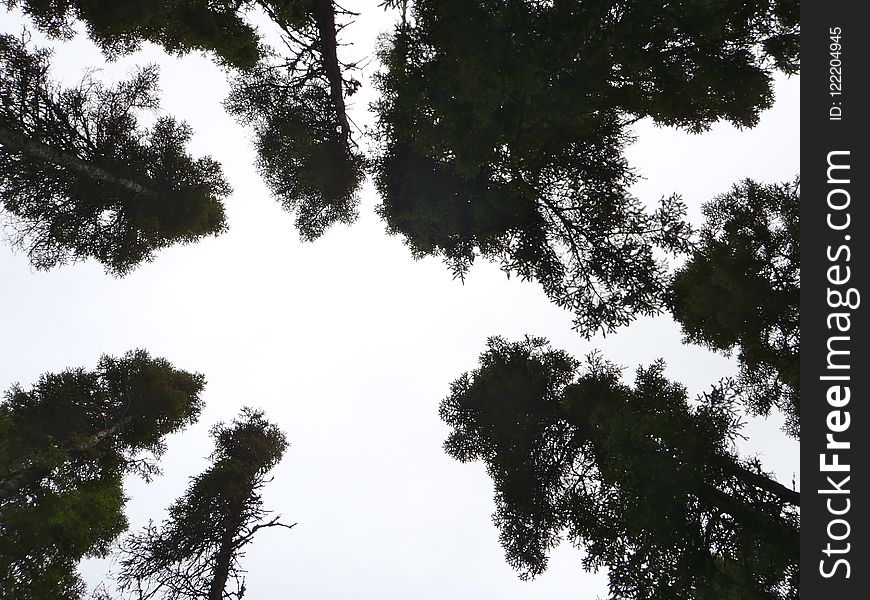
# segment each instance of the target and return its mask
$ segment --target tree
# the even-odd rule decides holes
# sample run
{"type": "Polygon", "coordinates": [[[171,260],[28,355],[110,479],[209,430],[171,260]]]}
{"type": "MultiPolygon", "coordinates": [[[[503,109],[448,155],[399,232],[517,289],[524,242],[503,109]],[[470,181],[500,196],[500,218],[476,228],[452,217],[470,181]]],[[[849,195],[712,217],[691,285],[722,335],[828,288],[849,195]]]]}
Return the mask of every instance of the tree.
{"type": "Polygon", "coordinates": [[[229,66],[244,68],[253,66],[260,57],[261,48],[256,29],[244,20],[239,8],[252,2],[196,0],[142,0],[120,2],[116,0],[3,0],[9,8],[19,6],[41,31],[55,38],[68,39],[74,35],[74,25],[77,20],[85,23],[90,38],[111,58],[137,50],[145,40],[164,47],[169,52],[180,55],[192,51],[208,51],[214,53],[221,62],[229,66]]]}
{"type": "Polygon", "coordinates": [[[12,244],[25,250],[35,268],[46,269],[71,261],[94,257],[112,274],[124,275],[141,262],[150,260],[157,249],[220,233],[225,229],[222,198],[230,192],[217,163],[210,158],[191,159],[184,148],[191,135],[190,127],[169,117],[160,117],[149,131],[138,128],[136,112],[158,109],[156,67],[145,67],[130,79],[108,88],[89,77],[73,89],[61,89],[48,78],[49,54],[43,50],[29,51],[21,39],[2,35],[0,47],[0,202],[10,218],[12,244]]]}
{"type": "Polygon", "coordinates": [[[337,23],[337,17],[354,15],[329,0],[247,0],[228,2],[157,0],[132,2],[65,0],[59,4],[22,0],[21,6],[43,31],[60,37],[71,36],[74,20],[84,21],[91,37],[110,58],[137,49],[143,40],[160,44],[170,53],[181,54],[195,49],[209,52],[223,65],[232,69],[232,91],[224,106],[243,124],[253,127],[260,171],[277,199],[297,216],[297,226],[303,239],[316,239],[334,222],[350,223],[356,218],[357,194],[364,176],[364,161],[353,138],[344,98],[356,92],[360,83],[344,74],[356,66],[338,60],[338,35],[345,25],[337,23]],[[276,50],[264,43],[249,17],[256,9],[264,12],[278,32],[281,47],[276,50]]]}
{"type": "Polygon", "coordinates": [[[231,92],[224,105],[241,123],[253,127],[259,169],[273,193],[287,209],[296,212],[296,225],[303,240],[317,239],[332,223],[351,223],[357,216],[358,192],[364,177],[364,160],[354,141],[344,98],[358,90],[359,82],[343,73],[356,67],[339,61],[337,35],[343,27],[336,24],[336,14],[348,16],[352,13],[338,9],[331,0],[277,2],[264,0],[257,2],[279,29],[282,48],[272,51],[254,68],[241,71],[233,78],[231,92]]]}
{"type": "Polygon", "coordinates": [[[706,220],[691,258],[673,277],[668,307],[681,325],[687,341],[702,344],[714,350],[727,353],[737,349],[740,368],[738,381],[744,387],[747,404],[754,414],[767,415],[775,405],[787,416],[786,430],[797,437],[799,430],[799,340],[800,261],[799,242],[799,181],[765,185],[747,179],[704,206],[706,220]]]}
{"type": "Polygon", "coordinates": [[[636,599],[797,598],[799,494],[765,474],[757,461],[738,458],[732,441],[739,432],[733,389],[724,382],[701,397],[694,409],[689,405],[685,388],[664,378],[662,362],[638,370],[633,388],[620,382],[620,369],[592,354],[584,365],[536,337],[512,344],[500,338],[491,338],[476,370],[457,379],[440,408],[442,419],[453,429],[444,446],[448,454],[461,461],[483,460],[495,484],[497,509],[494,517],[509,563],[525,577],[537,576],[546,568],[548,552],[565,536],[586,551],[584,565],[589,569],[608,567],[613,596],[636,599]]]}
{"type": "Polygon", "coordinates": [[[165,359],[154,359],[141,349],[118,358],[103,356],[94,372],[79,368],[42,376],[29,392],[16,385],[5,394],[0,410],[0,590],[0,597],[21,599],[78,598],[83,589],[75,568],[83,556],[105,556],[111,542],[126,529],[122,477],[131,471],[147,478],[157,471],[156,459],[163,453],[165,436],[196,421],[203,405],[199,397],[205,382],[202,376],[175,369],[165,359]]]}
{"type": "Polygon", "coordinates": [[[267,480],[267,474],[280,461],[287,445],[284,433],[265,419],[262,412],[246,408],[230,427],[219,423],[211,430],[216,444],[210,468],[193,480],[186,493],[169,507],[169,515],[161,528],[150,525],[140,534],[129,536],[122,545],[118,582],[121,590],[132,598],[161,598],[165,600],[242,598],[245,588],[239,561],[256,532],[269,527],[293,527],[281,523],[277,517],[267,520],[268,512],[263,509],[261,491],[267,480]]]}
{"type": "Polygon", "coordinates": [[[684,251],[686,230],[678,202],[668,198],[655,216],[646,215],[627,190],[635,178],[622,152],[630,137],[628,126],[641,117],[699,132],[720,118],[751,127],[772,101],[770,72],[774,65],[790,73],[797,70],[798,3],[793,0],[748,5],[741,2],[566,2],[421,0],[413,3],[410,17],[404,18],[381,52],[385,68],[378,81],[382,97],[376,106],[381,148],[373,169],[382,200],[380,210],[391,232],[402,234],[416,255],[442,255],[460,276],[477,255],[500,261],[506,272],[539,281],[554,302],[575,312],[581,332],[608,331],[631,320],[633,314],[650,314],[662,309],[665,294],[664,269],[654,258],[654,248],[684,251]]]}

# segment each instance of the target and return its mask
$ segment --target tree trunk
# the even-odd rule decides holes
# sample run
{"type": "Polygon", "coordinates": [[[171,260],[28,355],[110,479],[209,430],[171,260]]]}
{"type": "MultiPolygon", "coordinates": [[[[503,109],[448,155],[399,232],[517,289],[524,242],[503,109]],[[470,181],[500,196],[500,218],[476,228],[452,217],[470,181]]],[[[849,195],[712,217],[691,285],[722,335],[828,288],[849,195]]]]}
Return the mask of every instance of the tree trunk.
{"type": "Polygon", "coordinates": [[[345,147],[349,144],[351,133],[344,100],[343,80],[340,65],[337,56],[337,42],[334,5],[332,0],[313,0],[312,12],[318,29],[321,53],[326,74],[330,87],[330,96],[338,117],[345,147]]]}
{"type": "Polygon", "coordinates": [[[101,168],[70,154],[61,151],[41,142],[4,127],[0,125],[0,143],[6,151],[18,152],[61,166],[85,177],[117,187],[125,188],[136,194],[151,198],[159,198],[158,194],[152,190],[132,180],[114,175],[101,168]]]}
{"type": "Polygon", "coordinates": [[[253,492],[254,487],[253,479],[248,486],[237,497],[232,500],[230,507],[230,517],[221,536],[219,548],[215,558],[215,567],[209,591],[208,600],[222,600],[236,550],[236,539],[244,523],[243,513],[245,506],[253,492]]]}
{"type": "MultiPolygon", "coordinates": [[[[12,474],[0,482],[0,502],[10,497],[28,484],[35,483],[51,472],[53,466],[36,463],[22,469],[12,474]]],[[[105,438],[115,433],[121,428],[131,422],[132,417],[128,416],[121,419],[109,428],[100,431],[78,443],[72,443],[65,446],[66,452],[82,452],[95,447],[105,438]]],[[[0,136],[2,136],[2,129],[0,129],[0,136]]]]}
{"type": "Polygon", "coordinates": [[[227,531],[222,536],[219,550],[217,555],[214,573],[209,591],[208,600],[222,600],[224,591],[228,578],[233,555],[233,549],[232,544],[235,534],[227,531]]]}

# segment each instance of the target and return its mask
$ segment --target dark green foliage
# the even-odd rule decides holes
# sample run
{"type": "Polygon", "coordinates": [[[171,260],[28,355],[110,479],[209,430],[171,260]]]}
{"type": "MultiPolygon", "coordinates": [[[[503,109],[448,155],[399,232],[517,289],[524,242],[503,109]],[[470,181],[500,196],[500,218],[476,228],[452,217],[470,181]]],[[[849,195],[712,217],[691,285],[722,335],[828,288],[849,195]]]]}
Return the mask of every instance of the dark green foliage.
{"type": "Polygon", "coordinates": [[[121,276],[143,261],[150,260],[156,250],[177,243],[186,243],[225,230],[222,200],[230,191],[218,164],[210,158],[191,159],[184,148],[191,135],[190,127],[169,117],[160,117],[151,129],[144,131],[137,127],[137,111],[158,109],[156,68],[147,66],[131,79],[107,88],[88,78],[75,88],[62,90],[48,79],[48,52],[28,50],[20,39],[5,35],[0,38],[0,172],[0,201],[6,212],[13,244],[25,249],[34,267],[46,269],[71,261],[94,257],[110,272],[121,276]]]}
{"type": "Polygon", "coordinates": [[[204,384],[203,376],[174,369],[165,359],[151,359],[145,351],[135,351],[120,358],[102,357],[96,370],[75,369],[43,376],[29,392],[15,385],[0,404],[0,591],[0,598],[43,600],[47,598],[77,598],[83,589],[75,569],[82,556],[105,556],[111,543],[126,529],[122,475],[133,471],[147,478],[157,471],[156,460],[163,452],[163,438],[195,421],[203,407],[199,397],[204,384]]]}
{"type": "MultiPolygon", "coordinates": [[[[240,122],[253,128],[260,170],[270,188],[287,209],[295,212],[302,239],[314,240],[335,222],[349,223],[356,218],[357,195],[364,176],[364,160],[352,138],[350,121],[346,113],[345,98],[355,92],[360,83],[344,74],[356,66],[339,62],[337,34],[344,25],[336,24],[336,15],[352,15],[329,0],[243,0],[238,2],[212,1],[147,0],[143,2],[120,2],[101,0],[64,0],[57,2],[26,0],[19,2],[7,0],[7,4],[19,4],[41,29],[57,36],[71,35],[73,22],[83,20],[93,38],[110,57],[136,49],[142,41],[156,42],[173,54],[199,49],[213,52],[223,64],[237,68],[232,79],[232,92],[225,105],[240,122]],[[281,46],[277,51],[266,47],[246,18],[254,9],[264,11],[279,34],[281,46]]],[[[228,192],[215,167],[202,172],[200,178],[212,186],[206,191],[217,198],[228,192]]],[[[221,212],[199,230],[186,231],[187,237],[175,241],[187,241],[207,233],[219,231],[223,224],[221,212]]],[[[167,126],[178,131],[174,143],[182,145],[191,132],[167,120],[167,126]]],[[[36,261],[37,267],[57,262],[58,250],[52,249],[53,255],[36,261]]],[[[143,172],[142,165],[129,164],[132,173],[143,172]]],[[[145,187],[154,188],[155,182],[141,182],[145,187]]],[[[77,253],[87,255],[97,253],[90,249],[77,253]]],[[[196,162],[198,168],[206,167],[205,161],[196,162]]],[[[156,103],[152,96],[146,101],[156,103]]]]}
{"type": "Polygon", "coordinates": [[[620,382],[620,370],[593,354],[583,366],[564,352],[552,350],[544,339],[529,338],[517,344],[493,337],[478,369],[456,380],[441,407],[441,416],[453,429],[444,447],[450,455],[462,461],[483,460],[495,484],[497,509],[494,517],[509,563],[526,578],[544,572],[549,551],[564,537],[585,550],[584,564],[588,569],[608,568],[612,593],[619,598],[648,599],[797,598],[798,494],[764,475],[757,462],[739,459],[732,443],[739,430],[733,389],[722,383],[691,407],[684,387],[664,378],[662,362],[638,370],[633,388],[620,382]]]}
{"type": "Polygon", "coordinates": [[[223,63],[242,68],[254,66],[260,55],[260,42],[255,28],[245,21],[241,8],[254,4],[249,1],[223,0],[5,0],[6,6],[20,6],[41,30],[55,37],[71,37],[76,19],[84,22],[90,37],[110,58],[137,50],[144,40],[163,46],[169,53],[182,54],[197,50],[213,52],[223,63]]]}
{"type": "Polygon", "coordinates": [[[127,498],[122,493],[122,481],[114,472],[95,473],[68,491],[44,491],[34,496],[35,505],[31,506],[26,503],[11,503],[0,508],[0,598],[38,600],[50,598],[77,600],[84,597],[85,587],[77,572],[78,561],[85,556],[106,556],[112,543],[128,526],[122,509],[127,498]]]}
{"type": "Polygon", "coordinates": [[[267,474],[280,461],[287,446],[284,434],[274,425],[265,420],[262,412],[244,408],[240,417],[229,426],[218,424],[211,430],[216,444],[210,468],[193,480],[186,493],[169,508],[169,515],[161,528],[150,525],[140,534],[131,535],[123,542],[118,580],[121,590],[132,598],[160,598],[164,600],[241,598],[244,593],[244,583],[239,562],[243,555],[243,549],[260,529],[277,526],[292,527],[280,523],[277,517],[266,521],[267,512],[262,507],[261,489],[267,481],[267,474]]]}
{"type": "Polygon", "coordinates": [[[224,106],[243,124],[253,128],[259,169],[273,193],[287,209],[296,213],[296,225],[303,240],[315,240],[333,223],[351,223],[357,216],[358,192],[364,177],[364,160],[353,139],[344,99],[356,91],[360,83],[344,75],[344,71],[354,66],[340,63],[337,54],[336,8],[330,0],[314,0],[310,2],[260,2],[281,33],[281,48],[266,55],[257,67],[239,72],[232,81],[232,90],[224,106]]]}
{"type": "Polygon", "coordinates": [[[799,317],[800,283],[799,220],[800,193],[798,180],[789,183],[765,185],[746,179],[728,193],[716,198],[704,207],[706,222],[691,258],[674,276],[669,304],[675,319],[681,324],[687,341],[703,344],[714,350],[728,353],[737,348],[740,367],[739,382],[745,389],[747,403],[754,414],[767,415],[775,405],[788,417],[787,431],[798,436],[800,408],[799,395],[799,317]]]}
{"type": "MultiPolygon", "coordinates": [[[[689,230],[682,219],[685,209],[676,197],[664,199],[655,214],[646,214],[639,201],[627,193],[633,178],[621,156],[622,138],[614,126],[609,137],[601,130],[601,146],[591,140],[572,144],[555,165],[522,166],[511,155],[496,158],[471,176],[464,176],[449,159],[432,158],[409,141],[389,143],[376,165],[376,182],[384,200],[379,210],[392,233],[403,233],[415,256],[442,255],[459,278],[464,276],[478,253],[501,264],[504,272],[540,282],[551,300],[575,313],[575,326],[588,336],[600,329],[608,332],[631,321],[636,314],[652,315],[660,311],[665,291],[665,267],[653,254],[656,246],[675,251],[683,250],[689,230]]],[[[434,154],[450,157],[453,152],[437,145],[434,154]]],[[[474,143],[470,138],[463,149],[474,143]]]]}
{"type": "Polygon", "coordinates": [[[645,215],[627,191],[634,178],[623,156],[628,124],[642,117],[699,132],[721,118],[749,127],[772,102],[768,57],[785,69],[796,68],[797,2],[752,4],[732,2],[565,2],[421,0],[382,49],[386,70],[378,77],[382,98],[377,105],[381,150],[375,164],[376,182],[384,200],[380,210],[392,232],[404,235],[416,255],[443,255],[458,275],[463,275],[477,254],[500,261],[507,272],[540,281],[551,299],[577,314],[577,326],[584,334],[629,323],[633,314],[655,313],[663,306],[663,270],[653,257],[653,249],[683,250],[686,231],[678,203],[669,199],[655,216],[645,215]]]}
{"type": "Polygon", "coordinates": [[[734,0],[661,2],[595,1],[546,3],[527,0],[491,0],[469,3],[458,0],[422,0],[413,3],[410,24],[403,20],[390,44],[403,47],[405,74],[415,88],[400,87],[399,92],[415,92],[422,109],[439,109],[452,99],[454,108],[465,107],[469,124],[486,129],[496,115],[516,118],[498,123],[517,132],[531,125],[552,136],[554,125],[590,119],[596,110],[611,108],[636,117],[651,117],[658,123],[699,131],[724,118],[739,126],[756,125],[759,113],[772,103],[772,67],[791,73],[798,72],[799,3],[792,0],[747,3],[734,0]],[[446,92],[465,92],[452,98],[435,92],[431,75],[445,76],[446,92]],[[523,105],[528,115],[514,114],[523,105]],[[546,103],[539,108],[531,99],[546,103]]]}
{"type": "Polygon", "coordinates": [[[351,223],[357,216],[358,190],[364,177],[362,156],[350,148],[348,140],[344,139],[330,95],[329,88],[321,82],[298,78],[280,68],[264,64],[257,68],[241,73],[235,79],[225,107],[243,124],[253,127],[259,169],[273,193],[287,209],[296,212],[296,225],[302,238],[309,241],[318,238],[333,223],[351,223]]]}

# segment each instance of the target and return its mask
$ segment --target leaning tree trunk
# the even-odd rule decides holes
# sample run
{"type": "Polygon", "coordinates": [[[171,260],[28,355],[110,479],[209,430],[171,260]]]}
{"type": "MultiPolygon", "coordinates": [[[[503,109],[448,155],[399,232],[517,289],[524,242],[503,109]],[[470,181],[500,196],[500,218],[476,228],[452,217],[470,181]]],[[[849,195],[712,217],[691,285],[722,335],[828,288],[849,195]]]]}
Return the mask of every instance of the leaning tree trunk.
{"type": "Polygon", "coordinates": [[[231,501],[229,512],[229,517],[220,538],[218,551],[215,557],[215,566],[209,590],[208,600],[222,600],[237,549],[237,539],[244,522],[244,510],[253,492],[254,485],[253,478],[242,492],[231,501]]]}
{"type": "MultiPolygon", "coordinates": [[[[0,482],[0,502],[10,498],[21,489],[42,479],[51,472],[53,465],[47,465],[39,463],[34,463],[9,475],[0,482]]],[[[96,447],[101,441],[115,433],[120,429],[131,422],[132,417],[128,416],[120,420],[110,427],[100,431],[78,442],[65,445],[64,449],[67,453],[82,452],[96,447]]]]}
{"type": "Polygon", "coordinates": [[[76,156],[56,149],[42,142],[36,140],[0,125],[0,142],[5,150],[20,153],[55,164],[70,170],[82,176],[117,187],[124,188],[136,194],[151,198],[159,198],[158,194],[152,190],[132,180],[114,175],[103,169],[76,156]]]}
{"type": "MultiPolygon", "coordinates": [[[[798,531],[787,522],[775,515],[768,514],[749,504],[742,499],[720,489],[705,477],[701,476],[695,483],[692,490],[684,490],[685,492],[695,494],[700,501],[709,506],[729,514],[745,528],[759,537],[785,549],[796,548],[799,541],[798,531]]],[[[761,473],[757,473],[745,467],[732,457],[710,452],[701,459],[705,464],[726,477],[733,477],[744,485],[764,491],[772,495],[785,505],[800,506],[800,494],[761,473]]],[[[667,443],[650,438],[646,438],[646,450],[651,453],[660,453],[672,461],[674,448],[668,448],[667,443]]],[[[581,430],[589,430],[585,423],[563,409],[563,418],[581,430]]],[[[598,440],[594,437],[590,439],[594,445],[598,440]]],[[[685,431],[680,435],[688,435],[685,431]]]]}
{"type": "Polygon", "coordinates": [[[349,144],[351,136],[349,121],[346,112],[343,81],[340,65],[337,54],[337,41],[334,4],[332,0],[314,0],[312,12],[318,29],[320,50],[326,75],[330,88],[330,97],[337,114],[342,134],[342,141],[345,147],[349,144]]]}
{"type": "Polygon", "coordinates": [[[209,591],[208,600],[222,600],[227,582],[234,552],[233,542],[241,525],[240,520],[233,529],[231,528],[224,532],[221,538],[219,549],[216,558],[215,567],[209,591]]]}

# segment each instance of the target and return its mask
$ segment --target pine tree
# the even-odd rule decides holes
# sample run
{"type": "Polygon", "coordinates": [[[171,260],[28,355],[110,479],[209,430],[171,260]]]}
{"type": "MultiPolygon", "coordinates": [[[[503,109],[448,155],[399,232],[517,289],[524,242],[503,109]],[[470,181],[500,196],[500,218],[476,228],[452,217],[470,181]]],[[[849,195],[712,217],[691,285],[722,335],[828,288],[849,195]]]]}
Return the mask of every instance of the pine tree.
{"type": "Polygon", "coordinates": [[[303,240],[314,240],[334,223],[351,223],[357,216],[358,192],[363,180],[365,162],[355,143],[345,99],[357,90],[360,83],[345,73],[356,67],[340,62],[338,55],[338,33],[345,25],[337,25],[337,16],[352,15],[338,8],[331,0],[277,2],[269,0],[261,0],[255,4],[263,8],[280,33],[281,47],[270,51],[256,67],[238,72],[232,81],[231,93],[225,103],[227,110],[243,124],[254,129],[259,170],[273,193],[287,209],[295,213],[297,228],[303,240]]]}
{"type": "Polygon", "coordinates": [[[243,557],[244,549],[261,529],[273,527],[293,527],[281,523],[278,517],[267,519],[268,512],[263,509],[261,491],[267,480],[268,473],[281,459],[287,445],[283,432],[265,419],[262,412],[245,408],[231,426],[217,424],[212,431],[216,446],[212,457],[212,466],[193,480],[186,493],[169,507],[169,516],[160,528],[150,524],[142,533],[129,536],[122,545],[118,582],[121,590],[132,598],[157,598],[167,600],[243,598],[245,586],[239,561],[243,557]]]}
{"type": "Polygon", "coordinates": [[[157,471],[156,459],[163,453],[165,436],[195,422],[203,406],[199,397],[205,381],[201,375],[178,370],[163,359],[154,359],[141,349],[119,358],[103,356],[95,370],[71,369],[60,373],[43,375],[30,391],[13,385],[0,405],[0,591],[0,597],[22,599],[77,598],[83,589],[75,569],[82,556],[104,556],[112,543],[126,528],[122,476],[133,472],[148,478],[157,471]]]}
{"type": "Polygon", "coordinates": [[[736,349],[740,368],[738,380],[745,391],[745,399],[752,413],[766,416],[775,405],[787,416],[786,430],[796,437],[799,432],[800,402],[799,398],[800,286],[799,215],[800,200],[799,181],[765,185],[747,179],[703,206],[706,220],[690,260],[673,276],[668,307],[682,327],[687,341],[702,344],[716,351],[729,353],[736,349]]]}
{"type": "Polygon", "coordinates": [[[608,568],[611,592],[618,598],[647,599],[786,598],[797,598],[799,493],[779,483],[762,471],[758,461],[738,458],[733,442],[740,429],[734,388],[723,382],[690,406],[685,388],[664,378],[662,362],[638,370],[634,387],[620,383],[620,369],[593,354],[584,365],[536,337],[515,343],[492,337],[478,369],[457,379],[441,407],[441,416],[453,429],[445,445],[448,454],[461,461],[483,460],[495,484],[497,509],[494,517],[509,563],[525,577],[537,576],[546,568],[548,552],[564,537],[585,550],[584,565],[589,569],[608,568]]]}
{"type": "Polygon", "coordinates": [[[157,109],[159,105],[156,93],[157,72],[154,67],[143,68],[133,78],[108,88],[89,77],[73,89],[61,89],[49,79],[49,53],[42,50],[30,51],[21,39],[2,35],[0,43],[0,202],[9,217],[12,244],[25,250],[35,268],[46,269],[75,260],[95,258],[112,274],[123,275],[140,263],[151,259],[155,251],[172,244],[188,242],[224,231],[224,209],[220,199],[230,192],[217,163],[208,157],[194,160],[183,150],[192,133],[188,125],[163,116],[147,132],[137,126],[136,112],[157,109]]]}
{"type": "Polygon", "coordinates": [[[355,142],[345,100],[359,88],[359,82],[346,74],[357,67],[339,60],[339,32],[348,24],[339,22],[354,15],[331,0],[275,0],[207,1],[147,0],[140,2],[118,2],[111,0],[69,0],[47,3],[31,0],[6,0],[7,4],[20,5],[42,31],[60,38],[72,36],[74,22],[83,21],[89,34],[110,59],[136,49],[146,40],[160,45],[168,52],[179,55],[194,50],[206,51],[231,73],[231,93],[225,104],[229,112],[254,131],[258,167],[275,196],[289,210],[295,212],[297,228],[304,240],[316,239],[333,223],[351,223],[357,216],[358,191],[363,181],[365,162],[355,142]],[[278,49],[267,46],[251,21],[252,12],[265,12],[280,41],[278,49]]]}
{"type": "Polygon", "coordinates": [[[744,128],[756,124],[760,112],[772,104],[772,70],[797,71],[798,3],[794,0],[748,4],[729,0],[710,2],[568,2],[419,0],[381,50],[385,68],[378,81],[382,97],[377,104],[381,148],[373,167],[382,200],[380,210],[392,233],[402,234],[416,255],[442,255],[458,275],[463,275],[477,255],[499,262],[507,273],[539,281],[552,301],[574,312],[578,329],[587,334],[627,324],[635,314],[654,314],[664,307],[666,285],[664,268],[656,259],[655,250],[685,251],[685,228],[679,203],[667,198],[656,215],[648,215],[627,191],[636,177],[623,156],[633,122],[645,118],[697,132],[724,118],[744,128]]]}

